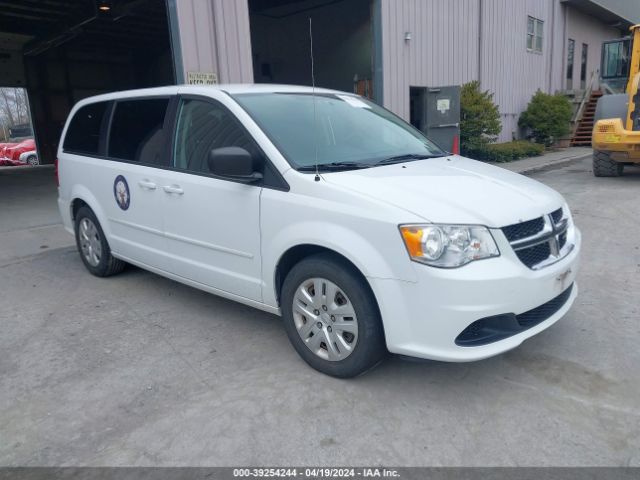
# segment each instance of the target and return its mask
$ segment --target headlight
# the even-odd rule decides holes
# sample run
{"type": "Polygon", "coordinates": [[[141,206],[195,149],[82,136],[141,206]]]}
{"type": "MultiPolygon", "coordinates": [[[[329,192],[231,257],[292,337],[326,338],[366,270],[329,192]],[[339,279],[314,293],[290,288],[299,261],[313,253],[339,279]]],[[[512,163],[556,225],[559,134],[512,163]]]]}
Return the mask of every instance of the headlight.
{"type": "Polygon", "coordinates": [[[482,226],[448,225],[427,224],[425,225],[402,225],[400,229],[405,245],[412,260],[436,267],[449,268],[459,267],[475,260],[499,256],[500,252],[491,234],[487,228],[482,226]]]}

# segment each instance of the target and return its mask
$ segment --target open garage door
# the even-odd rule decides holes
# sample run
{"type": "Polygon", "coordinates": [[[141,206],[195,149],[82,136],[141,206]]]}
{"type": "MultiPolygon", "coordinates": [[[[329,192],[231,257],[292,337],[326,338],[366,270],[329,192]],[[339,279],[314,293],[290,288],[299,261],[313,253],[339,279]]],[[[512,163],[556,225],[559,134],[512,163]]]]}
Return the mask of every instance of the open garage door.
{"type": "Polygon", "coordinates": [[[314,47],[314,67],[317,86],[355,92],[373,99],[373,50],[374,39],[372,19],[373,2],[369,0],[249,0],[252,48],[255,82],[260,83],[277,83],[311,85],[311,72],[309,30],[309,18],[313,19],[314,47]]]}
{"type": "Polygon", "coordinates": [[[53,163],[61,131],[69,111],[76,102],[88,96],[119,90],[175,84],[175,76],[165,0],[0,0],[0,86],[26,87],[29,98],[33,124],[41,163],[53,163]]]}

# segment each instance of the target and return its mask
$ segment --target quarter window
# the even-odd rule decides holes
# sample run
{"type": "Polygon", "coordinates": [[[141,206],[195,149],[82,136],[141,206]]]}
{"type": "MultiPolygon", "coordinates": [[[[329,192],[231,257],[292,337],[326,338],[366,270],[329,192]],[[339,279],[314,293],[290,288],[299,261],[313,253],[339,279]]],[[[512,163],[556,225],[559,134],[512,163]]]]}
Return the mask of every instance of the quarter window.
{"type": "Polygon", "coordinates": [[[93,155],[99,155],[101,127],[108,103],[104,102],[100,102],[87,105],[79,109],[72,119],[67,130],[63,146],[63,151],[68,152],[93,155]]]}
{"type": "Polygon", "coordinates": [[[527,18],[527,50],[533,52],[542,53],[543,49],[543,31],[544,23],[542,20],[529,16],[527,18]]]}
{"type": "Polygon", "coordinates": [[[187,99],[182,101],[179,111],[174,152],[174,166],[179,169],[199,173],[209,174],[208,161],[209,154],[213,149],[225,147],[240,147],[246,149],[256,160],[260,155],[259,150],[249,135],[240,125],[236,118],[222,105],[217,102],[192,99],[187,99]]]}
{"type": "Polygon", "coordinates": [[[152,99],[128,100],[117,102],[110,129],[108,156],[118,159],[149,164],[161,164],[163,160],[163,150],[165,139],[163,127],[169,99],[163,98],[156,98],[152,99]]]}

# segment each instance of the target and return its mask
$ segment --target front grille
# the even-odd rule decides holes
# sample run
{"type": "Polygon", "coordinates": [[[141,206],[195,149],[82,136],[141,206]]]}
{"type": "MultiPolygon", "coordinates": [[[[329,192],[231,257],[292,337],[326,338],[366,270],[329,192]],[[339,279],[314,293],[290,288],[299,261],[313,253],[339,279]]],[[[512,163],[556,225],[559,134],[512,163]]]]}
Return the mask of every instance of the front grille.
{"type": "Polygon", "coordinates": [[[563,208],[559,208],[547,215],[531,220],[507,226],[502,228],[503,233],[511,245],[520,261],[529,268],[536,269],[551,263],[567,254],[571,250],[563,249],[567,243],[567,231],[570,219],[564,217],[563,208]]]}
{"type": "Polygon", "coordinates": [[[516,254],[521,261],[528,267],[531,268],[547,259],[551,253],[550,247],[548,242],[544,242],[536,245],[532,247],[516,251],[516,254]]]}
{"type": "Polygon", "coordinates": [[[516,224],[502,228],[503,232],[509,241],[512,242],[533,236],[542,231],[544,227],[544,219],[541,217],[539,218],[516,224]]]}
{"type": "Polygon", "coordinates": [[[561,208],[551,213],[551,217],[552,217],[554,223],[557,224],[562,220],[563,216],[563,209],[561,208]]]}
{"type": "Polygon", "coordinates": [[[499,341],[522,332],[539,324],[556,314],[567,302],[571,295],[573,288],[573,283],[570,287],[553,299],[533,309],[518,315],[511,313],[488,317],[475,321],[464,329],[455,340],[456,345],[466,347],[481,346],[499,341]]]}

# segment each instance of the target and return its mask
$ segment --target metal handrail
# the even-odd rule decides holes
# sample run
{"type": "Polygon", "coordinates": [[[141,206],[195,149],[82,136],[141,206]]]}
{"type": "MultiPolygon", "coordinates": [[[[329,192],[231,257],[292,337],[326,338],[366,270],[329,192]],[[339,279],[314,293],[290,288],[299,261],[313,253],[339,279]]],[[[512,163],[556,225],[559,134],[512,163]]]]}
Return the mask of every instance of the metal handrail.
{"type": "Polygon", "coordinates": [[[575,122],[581,117],[588,98],[590,99],[593,88],[594,80],[599,73],[599,69],[595,69],[597,70],[591,72],[590,80],[587,88],[584,93],[582,100],[571,122],[575,122]]]}

